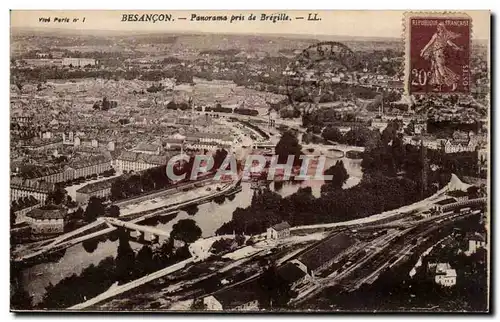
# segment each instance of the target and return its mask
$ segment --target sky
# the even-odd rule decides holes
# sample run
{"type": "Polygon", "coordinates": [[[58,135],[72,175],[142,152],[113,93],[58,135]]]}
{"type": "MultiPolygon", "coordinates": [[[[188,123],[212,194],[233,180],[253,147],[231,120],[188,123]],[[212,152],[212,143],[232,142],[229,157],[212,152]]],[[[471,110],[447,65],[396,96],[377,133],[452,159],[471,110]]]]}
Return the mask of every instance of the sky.
{"type": "MultiPolygon", "coordinates": [[[[288,34],[327,35],[362,37],[386,37],[397,38],[402,36],[403,32],[404,11],[292,11],[199,11],[126,11],[122,10],[50,11],[42,11],[12,10],[11,15],[11,27],[38,28],[48,30],[52,28],[71,30],[112,30],[116,31],[193,32],[225,33],[288,34]],[[149,14],[171,14],[175,21],[138,22],[122,21],[123,15],[134,14],[149,14]],[[228,21],[191,21],[191,14],[202,16],[227,15],[228,21]],[[287,21],[261,21],[262,14],[275,15],[282,13],[287,14],[291,19],[287,21]],[[239,17],[240,13],[245,20],[230,22],[232,14],[239,17]],[[69,18],[70,22],[56,22],[54,18],[69,18]],[[309,13],[313,18],[315,13],[317,18],[322,20],[308,21],[309,13]],[[251,21],[247,18],[252,12],[256,17],[256,21],[251,21]],[[42,22],[39,18],[50,18],[50,22],[42,22]],[[305,19],[295,19],[302,16],[305,19]],[[182,21],[178,18],[188,18],[182,21]],[[79,21],[73,22],[74,18],[79,21]]],[[[489,39],[490,27],[490,11],[465,11],[472,19],[472,33],[474,39],[489,39]]]]}

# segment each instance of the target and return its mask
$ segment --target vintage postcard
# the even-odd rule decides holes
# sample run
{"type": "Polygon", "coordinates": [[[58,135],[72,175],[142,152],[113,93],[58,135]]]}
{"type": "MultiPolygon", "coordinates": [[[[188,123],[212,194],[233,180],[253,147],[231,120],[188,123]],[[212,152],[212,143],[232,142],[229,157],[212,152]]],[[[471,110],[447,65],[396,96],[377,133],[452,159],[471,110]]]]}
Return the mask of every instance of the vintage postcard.
{"type": "Polygon", "coordinates": [[[11,311],[276,312],[490,312],[490,11],[34,11],[12,10],[11,14],[10,75],[10,163],[11,311]]]}

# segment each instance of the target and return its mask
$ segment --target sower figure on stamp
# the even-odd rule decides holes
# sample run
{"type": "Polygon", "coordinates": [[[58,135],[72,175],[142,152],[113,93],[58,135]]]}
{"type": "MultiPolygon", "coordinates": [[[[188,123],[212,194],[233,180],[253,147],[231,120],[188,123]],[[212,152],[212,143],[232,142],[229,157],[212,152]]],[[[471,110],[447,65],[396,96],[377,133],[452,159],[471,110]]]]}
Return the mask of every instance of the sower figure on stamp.
{"type": "Polygon", "coordinates": [[[447,30],[442,22],[437,25],[437,31],[433,35],[430,40],[420,52],[420,56],[426,59],[431,59],[431,77],[429,83],[435,87],[434,91],[440,91],[443,85],[451,87],[453,91],[457,88],[457,84],[460,78],[461,77],[448,67],[446,65],[445,50],[448,45],[459,52],[464,50],[451,41],[461,36],[460,34],[447,30]]]}

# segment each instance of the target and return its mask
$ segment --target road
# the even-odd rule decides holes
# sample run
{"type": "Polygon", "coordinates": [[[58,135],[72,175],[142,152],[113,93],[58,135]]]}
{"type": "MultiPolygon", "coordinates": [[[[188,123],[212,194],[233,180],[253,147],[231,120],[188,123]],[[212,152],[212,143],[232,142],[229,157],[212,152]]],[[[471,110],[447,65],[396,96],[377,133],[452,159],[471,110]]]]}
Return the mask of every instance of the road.
{"type": "Polygon", "coordinates": [[[154,280],[164,276],[170,274],[183,268],[188,264],[193,263],[193,257],[190,258],[155,272],[147,275],[135,280],[120,286],[114,287],[107,291],[85,302],[81,303],[69,308],[69,310],[81,310],[98,303],[130,290],[154,280]]]}

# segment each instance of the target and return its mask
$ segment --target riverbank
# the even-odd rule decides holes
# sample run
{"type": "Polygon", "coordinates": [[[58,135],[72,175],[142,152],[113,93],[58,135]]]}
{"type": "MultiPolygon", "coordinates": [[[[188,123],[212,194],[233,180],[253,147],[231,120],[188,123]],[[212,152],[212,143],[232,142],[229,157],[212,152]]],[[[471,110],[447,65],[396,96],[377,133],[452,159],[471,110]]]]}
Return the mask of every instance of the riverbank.
{"type": "MultiPolygon", "coordinates": [[[[145,215],[149,215],[151,222],[141,223],[167,231],[171,231],[173,225],[181,219],[193,219],[202,230],[202,237],[207,238],[215,235],[215,231],[223,224],[232,219],[234,211],[238,208],[245,208],[249,206],[254,192],[249,182],[242,182],[241,187],[228,193],[222,202],[218,203],[207,199],[197,205],[197,211],[193,214],[189,214],[181,208],[176,216],[165,221],[155,220],[153,218],[164,216],[169,213],[169,206],[146,211],[137,216],[132,214],[129,220],[136,220],[145,215]]],[[[54,284],[66,277],[75,274],[79,275],[83,269],[91,265],[95,265],[105,258],[111,256],[116,256],[117,243],[109,240],[105,242],[100,242],[98,248],[90,255],[80,243],[69,248],[57,263],[41,263],[23,270],[23,282],[28,293],[35,294],[35,298],[41,298],[48,283],[54,284]],[[43,275],[38,275],[43,271],[43,275]]],[[[306,181],[298,183],[284,183],[280,189],[271,184],[271,188],[284,197],[292,194],[302,187],[311,187],[315,195],[319,196],[322,183],[314,181],[306,181]]],[[[359,159],[348,162],[344,159],[350,178],[346,185],[356,185],[361,180],[362,172],[359,159]]],[[[133,248],[137,249],[141,244],[131,243],[133,248]]],[[[333,163],[338,159],[331,158],[327,161],[333,163]]]]}

